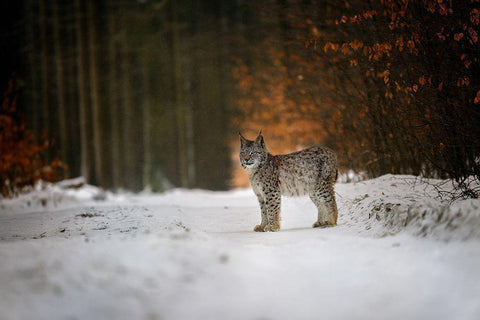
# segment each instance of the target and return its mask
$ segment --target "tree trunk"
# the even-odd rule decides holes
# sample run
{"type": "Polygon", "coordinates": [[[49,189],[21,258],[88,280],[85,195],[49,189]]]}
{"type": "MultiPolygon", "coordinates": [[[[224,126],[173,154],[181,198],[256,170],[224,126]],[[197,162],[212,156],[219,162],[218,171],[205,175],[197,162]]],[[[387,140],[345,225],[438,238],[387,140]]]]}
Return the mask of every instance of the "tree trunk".
{"type": "Polygon", "coordinates": [[[150,83],[148,65],[149,59],[147,59],[148,55],[148,52],[145,52],[146,57],[143,57],[142,62],[142,69],[143,91],[144,93],[142,106],[143,126],[143,157],[142,180],[142,188],[151,188],[151,161],[152,157],[151,152],[151,146],[150,142],[151,138],[151,111],[150,88],[150,83]]]}
{"type": "Polygon", "coordinates": [[[35,7],[33,0],[28,2],[28,7],[27,11],[28,17],[27,21],[28,25],[27,33],[28,37],[28,67],[30,71],[31,87],[31,93],[30,98],[32,114],[31,121],[32,129],[35,137],[37,143],[39,138],[40,132],[40,109],[38,97],[38,87],[39,89],[38,80],[38,65],[36,53],[37,47],[35,39],[36,23],[37,14],[34,9],[35,7]]]}
{"type": "Polygon", "coordinates": [[[101,186],[105,186],[102,174],[102,156],[100,110],[99,87],[98,79],[96,37],[97,39],[95,21],[95,4],[93,0],[87,0],[87,7],[88,31],[89,66],[90,84],[91,107],[93,131],[94,162],[93,167],[94,171],[95,183],[101,186]]]}
{"type": "Polygon", "coordinates": [[[182,187],[188,187],[193,185],[194,175],[194,161],[193,156],[194,152],[193,139],[193,121],[192,110],[185,103],[183,89],[182,66],[182,59],[180,31],[180,24],[178,20],[178,9],[175,1],[171,1],[171,6],[172,26],[173,70],[175,94],[175,102],[178,138],[178,150],[180,183],[182,187]]]}
{"type": "Polygon", "coordinates": [[[55,57],[57,89],[58,101],[58,118],[60,142],[60,150],[61,160],[67,162],[68,138],[67,127],[66,120],[67,122],[66,113],[66,102],[65,81],[63,63],[63,56],[60,38],[60,25],[59,21],[60,13],[59,6],[56,0],[52,1],[53,7],[53,15],[54,43],[56,55],[55,57]]]}
{"type": "MultiPolygon", "coordinates": [[[[42,95],[41,104],[43,119],[43,127],[46,131],[47,135],[51,134],[50,129],[50,117],[49,113],[51,108],[50,103],[49,92],[50,88],[49,71],[50,60],[48,52],[47,31],[48,26],[47,25],[46,7],[45,0],[39,0],[40,29],[41,47],[41,84],[42,82],[41,95],[42,95]]],[[[47,163],[50,157],[48,150],[47,152],[47,163]]]]}
{"type": "Polygon", "coordinates": [[[79,117],[80,127],[80,172],[83,177],[88,181],[90,174],[88,151],[87,107],[86,103],[87,99],[86,86],[86,79],[85,66],[86,68],[85,50],[83,41],[85,37],[82,21],[82,11],[81,0],[75,0],[75,15],[76,13],[75,21],[77,44],[77,73],[79,117]]]}
{"type": "MultiPolygon", "coordinates": [[[[118,63],[118,35],[116,15],[117,11],[111,11],[107,13],[108,15],[108,23],[109,35],[108,39],[109,53],[109,72],[108,76],[110,109],[110,136],[111,156],[110,160],[112,171],[112,185],[115,190],[121,186],[121,179],[120,174],[122,166],[122,159],[120,151],[120,130],[121,126],[119,94],[118,90],[119,84],[118,79],[119,75],[117,71],[118,63]]],[[[114,7],[114,1],[110,0],[109,3],[110,7],[114,7]]]]}
{"type": "MultiPolygon", "coordinates": [[[[123,186],[131,189],[135,189],[137,180],[135,171],[136,163],[136,147],[138,138],[135,134],[134,127],[136,121],[133,102],[133,87],[131,53],[125,29],[121,31],[122,36],[121,45],[121,72],[122,102],[123,108],[122,112],[123,118],[122,138],[123,174],[123,186]]],[[[126,18],[127,11],[122,11],[122,26],[125,26],[128,22],[126,18]]]]}
{"type": "MultiPolygon", "coordinates": [[[[68,141],[68,152],[67,163],[69,167],[69,171],[70,177],[76,177],[80,175],[80,165],[81,159],[79,149],[80,144],[81,146],[80,137],[79,113],[78,96],[77,74],[76,57],[77,53],[76,38],[76,32],[75,28],[66,28],[64,52],[65,62],[64,66],[66,81],[65,87],[66,91],[66,122],[68,141]]],[[[75,17],[75,6],[73,0],[65,6],[66,15],[75,17]]]]}

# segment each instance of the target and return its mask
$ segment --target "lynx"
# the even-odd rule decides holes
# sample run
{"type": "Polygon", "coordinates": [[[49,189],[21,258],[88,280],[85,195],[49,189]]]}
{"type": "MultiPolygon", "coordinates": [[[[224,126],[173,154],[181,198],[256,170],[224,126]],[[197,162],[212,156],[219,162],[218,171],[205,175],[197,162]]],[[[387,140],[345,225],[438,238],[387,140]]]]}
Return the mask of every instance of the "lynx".
{"type": "Polygon", "coordinates": [[[327,227],[336,225],[338,215],[334,192],[334,184],[338,175],[336,154],[328,148],[315,146],[293,153],[282,155],[273,155],[269,153],[265,145],[264,138],[260,132],[254,141],[247,139],[240,134],[241,145],[240,150],[240,161],[243,168],[247,171],[251,186],[259,201],[261,212],[261,224],[254,227],[255,232],[280,231],[280,210],[281,196],[293,196],[308,195],[318,209],[318,218],[312,227],[327,227]]]}

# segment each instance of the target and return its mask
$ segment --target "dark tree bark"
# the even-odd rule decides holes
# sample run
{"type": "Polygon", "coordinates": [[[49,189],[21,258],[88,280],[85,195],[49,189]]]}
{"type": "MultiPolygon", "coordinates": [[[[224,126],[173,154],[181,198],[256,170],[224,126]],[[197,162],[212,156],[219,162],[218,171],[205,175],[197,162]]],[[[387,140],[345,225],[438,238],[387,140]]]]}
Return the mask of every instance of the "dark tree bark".
{"type": "MultiPolygon", "coordinates": [[[[43,127],[46,131],[47,135],[51,135],[50,117],[51,107],[50,90],[51,86],[49,73],[50,71],[50,56],[48,50],[48,40],[47,36],[48,30],[47,15],[47,11],[46,4],[45,0],[39,0],[39,9],[41,48],[41,81],[42,85],[41,90],[41,102],[43,121],[43,127]]],[[[48,158],[50,155],[48,151],[46,154],[48,158]]]]}
{"type": "Polygon", "coordinates": [[[88,140],[88,122],[87,99],[86,83],[87,75],[85,71],[87,66],[84,41],[85,35],[82,19],[82,12],[84,12],[81,4],[81,0],[75,0],[75,23],[77,43],[77,58],[76,56],[77,72],[78,97],[80,132],[80,174],[88,181],[90,177],[90,170],[88,140]]]}
{"type": "Polygon", "coordinates": [[[110,157],[110,165],[112,169],[112,185],[114,189],[118,189],[122,184],[121,178],[122,158],[120,151],[121,135],[120,136],[121,122],[121,112],[119,94],[119,78],[120,76],[118,71],[119,59],[118,60],[119,36],[117,18],[118,11],[114,7],[115,0],[110,0],[108,3],[110,9],[107,14],[109,35],[108,40],[109,64],[108,74],[109,96],[110,106],[109,110],[110,120],[110,144],[111,148],[110,157]]]}
{"type": "Polygon", "coordinates": [[[60,0],[57,0],[52,1],[53,7],[53,22],[55,55],[56,77],[58,108],[58,120],[60,143],[60,156],[63,161],[67,161],[69,159],[68,154],[68,133],[67,129],[66,104],[65,75],[63,61],[63,50],[60,32],[60,18],[61,16],[59,4],[56,2],[60,0]]]}
{"type": "Polygon", "coordinates": [[[92,0],[87,0],[88,35],[89,69],[90,97],[93,134],[93,156],[94,180],[93,182],[101,186],[105,186],[105,183],[102,170],[102,142],[100,116],[100,105],[99,88],[97,59],[97,36],[96,32],[97,28],[95,24],[96,19],[95,6],[95,2],[92,0]]]}

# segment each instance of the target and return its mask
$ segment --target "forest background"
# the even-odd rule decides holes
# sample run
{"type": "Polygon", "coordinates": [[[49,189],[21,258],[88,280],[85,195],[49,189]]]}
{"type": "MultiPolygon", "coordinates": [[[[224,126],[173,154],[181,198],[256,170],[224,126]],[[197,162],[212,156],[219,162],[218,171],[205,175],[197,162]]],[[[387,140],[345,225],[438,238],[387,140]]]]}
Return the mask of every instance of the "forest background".
{"type": "Polygon", "coordinates": [[[203,188],[217,190],[246,185],[247,180],[237,161],[238,131],[251,138],[262,128],[269,151],[275,153],[291,152],[312,144],[324,144],[337,151],[342,171],[351,170],[373,177],[386,173],[402,173],[455,179],[462,185],[469,176],[480,179],[480,49],[479,44],[480,4],[478,0],[449,1],[439,0],[380,0],[358,1],[304,0],[227,1],[213,0],[24,0],[2,2],[0,25],[0,85],[5,92],[0,114],[0,175],[3,195],[9,195],[39,179],[53,180],[83,175],[89,183],[115,190],[121,189],[161,191],[171,187],[203,188]]]}

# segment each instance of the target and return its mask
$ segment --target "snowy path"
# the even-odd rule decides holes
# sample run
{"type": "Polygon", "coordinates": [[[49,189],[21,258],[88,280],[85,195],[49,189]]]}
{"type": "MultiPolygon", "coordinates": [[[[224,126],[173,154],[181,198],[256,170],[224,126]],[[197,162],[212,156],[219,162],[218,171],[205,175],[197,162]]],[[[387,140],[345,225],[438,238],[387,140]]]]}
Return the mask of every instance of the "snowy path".
{"type": "MultiPolygon", "coordinates": [[[[255,198],[249,190],[219,193],[177,190],[165,195],[114,196],[102,202],[73,202],[53,208],[35,206],[19,208],[18,203],[5,201],[0,208],[0,319],[354,319],[480,319],[480,241],[475,238],[465,241],[416,237],[410,232],[401,232],[395,235],[378,237],[385,228],[369,212],[366,193],[375,211],[380,200],[386,202],[398,193],[399,180],[389,190],[384,180],[375,183],[338,185],[340,215],[338,228],[314,229],[310,227],[315,219],[315,209],[307,198],[282,199],[282,230],[277,233],[255,233],[251,231],[260,218],[255,198]]],[[[400,206],[425,190],[424,186],[417,187],[403,186],[400,206]]]]}

